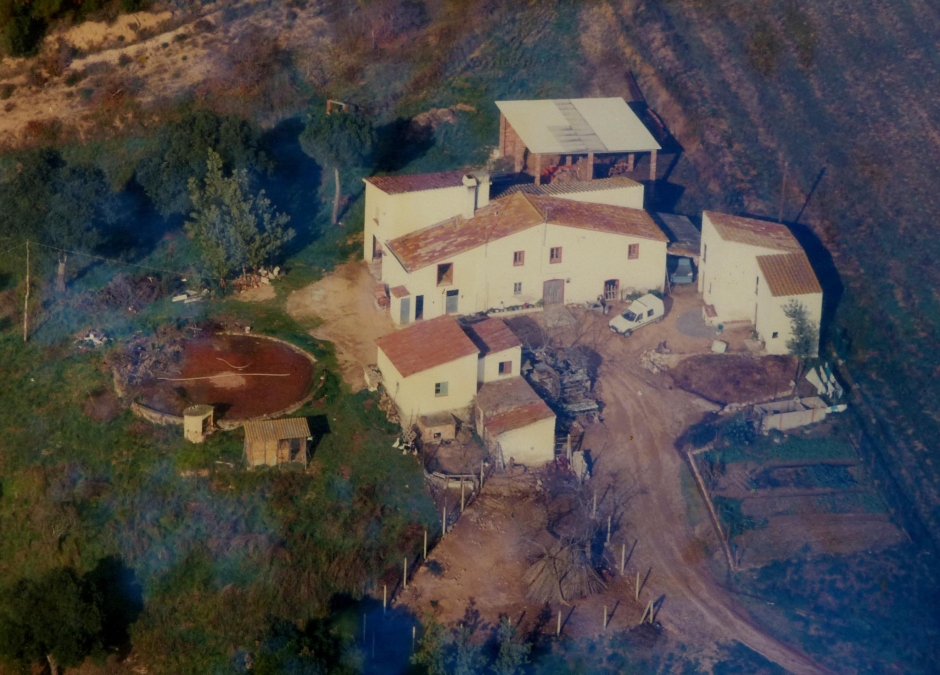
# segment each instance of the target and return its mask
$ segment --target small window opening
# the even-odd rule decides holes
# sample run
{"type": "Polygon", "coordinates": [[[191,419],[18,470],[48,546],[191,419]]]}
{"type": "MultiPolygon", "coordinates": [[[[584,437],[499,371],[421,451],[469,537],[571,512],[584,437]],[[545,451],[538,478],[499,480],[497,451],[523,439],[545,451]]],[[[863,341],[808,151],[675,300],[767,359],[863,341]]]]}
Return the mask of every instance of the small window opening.
{"type": "Polygon", "coordinates": [[[443,264],[439,264],[437,268],[437,286],[447,286],[453,284],[453,263],[445,263],[443,264]]]}

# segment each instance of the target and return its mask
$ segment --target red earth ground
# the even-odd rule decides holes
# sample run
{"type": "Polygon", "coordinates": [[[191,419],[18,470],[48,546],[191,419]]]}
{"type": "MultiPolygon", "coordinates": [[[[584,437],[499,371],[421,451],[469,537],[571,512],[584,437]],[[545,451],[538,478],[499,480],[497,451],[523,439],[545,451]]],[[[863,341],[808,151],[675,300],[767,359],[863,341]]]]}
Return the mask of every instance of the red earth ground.
{"type": "Polygon", "coordinates": [[[185,341],[180,373],[166,374],[166,379],[155,379],[143,387],[142,402],[149,407],[170,414],[181,415],[184,408],[194,404],[208,404],[216,406],[216,419],[244,419],[274,413],[302,400],[311,389],[314,375],[314,364],[308,356],[298,350],[277,341],[255,336],[216,335],[185,341]]]}

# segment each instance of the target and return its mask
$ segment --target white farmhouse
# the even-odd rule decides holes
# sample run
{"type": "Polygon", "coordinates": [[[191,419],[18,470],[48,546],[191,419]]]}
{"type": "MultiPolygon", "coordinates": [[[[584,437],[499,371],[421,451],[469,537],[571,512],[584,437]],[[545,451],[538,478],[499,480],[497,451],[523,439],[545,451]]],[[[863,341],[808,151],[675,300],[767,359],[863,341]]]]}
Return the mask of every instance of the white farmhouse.
{"type": "Polygon", "coordinates": [[[458,416],[465,417],[477,390],[477,379],[479,350],[453,317],[445,315],[378,338],[377,366],[382,374],[385,388],[399,409],[403,424],[408,428],[419,416],[453,410],[458,416]]]}
{"type": "Polygon", "coordinates": [[[465,314],[541,302],[547,305],[593,301],[600,297],[618,300],[627,289],[642,291],[664,288],[667,237],[644,210],[578,201],[557,197],[516,192],[478,209],[472,217],[457,216],[418,231],[387,241],[382,275],[391,292],[391,318],[398,324],[450,314],[465,314]]]}
{"type": "Polygon", "coordinates": [[[784,307],[794,299],[803,305],[810,320],[819,326],[822,313],[822,288],[804,251],[788,228],[780,224],[707,211],[702,214],[702,231],[699,276],[699,290],[704,296],[706,322],[713,325],[750,321],[765,344],[769,354],[787,354],[787,341],[792,337],[790,321],[784,314],[784,307]]]}
{"type": "Polygon", "coordinates": [[[364,256],[365,261],[378,261],[381,257],[385,241],[398,237],[459,214],[472,215],[476,208],[485,206],[489,201],[489,175],[483,172],[474,175],[460,170],[447,172],[394,176],[377,176],[364,179],[365,191],[364,256]]]}
{"type": "Polygon", "coordinates": [[[467,334],[479,350],[477,381],[481,384],[488,382],[497,381],[520,375],[521,369],[521,341],[501,319],[489,318],[465,327],[467,334]]]}

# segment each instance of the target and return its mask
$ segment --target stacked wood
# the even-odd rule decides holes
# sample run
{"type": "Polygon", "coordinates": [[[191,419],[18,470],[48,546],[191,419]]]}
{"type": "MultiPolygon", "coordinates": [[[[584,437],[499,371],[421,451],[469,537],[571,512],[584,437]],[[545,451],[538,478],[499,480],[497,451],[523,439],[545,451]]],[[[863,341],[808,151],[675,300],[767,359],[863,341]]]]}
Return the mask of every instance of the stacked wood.
{"type": "Polygon", "coordinates": [[[554,410],[574,416],[585,413],[596,413],[599,409],[599,404],[592,394],[593,384],[588,356],[580,349],[575,347],[567,348],[540,348],[526,352],[522,372],[531,385],[554,410]]]}

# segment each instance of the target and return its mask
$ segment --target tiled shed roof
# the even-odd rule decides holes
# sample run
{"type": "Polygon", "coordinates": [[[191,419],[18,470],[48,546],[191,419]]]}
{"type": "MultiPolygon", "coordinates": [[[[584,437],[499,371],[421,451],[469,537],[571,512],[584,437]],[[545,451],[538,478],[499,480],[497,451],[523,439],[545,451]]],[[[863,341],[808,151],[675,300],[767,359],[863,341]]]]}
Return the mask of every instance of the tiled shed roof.
{"type": "Polygon", "coordinates": [[[366,178],[365,181],[373,185],[387,194],[397,194],[462,186],[463,177],[467,174],[463,171],[449,171],[449,172],[403,175],[377,176],[366,178]]]}
{"type": "Polygon", "coordinates": [[[498,352],[515,347],[519,347],[523,344],[519,339],[505,323],[504,321],[498,318],[488,318],[482,321],[466,326],[465,330],[470,338],[479,349],[482,355],[498,352]]]}
{"type": "Polygon", "coordinates": [[[796,253],[758,256],[756,260],[771,292],[774,297],[822,293],[821,287],[806,254],[801,251],[796,253]]]}
{"type": "Polygon", "coordinates": [[[479,354],[478,349],[451,315],[444,315],[433,319],[419,322],[375,340],[377,345],[403,377],[409,376],[456,360],[470,354],[479,354]]]}
{"type": "Polygon", "coordinates": [[[668,242],[668,238],[645,211],[625,207],[579,202],[561,198],[518,193],[492,201],[469,219],[458,216],[387,242],[386,246],[407,271],[411,272],[545,222],[576,228],[668,242]]]}
{"type": "Polygon", "coordinates": [[[484,384],[477,393],[476,404],[482,413],[486,431],[494,437],[513,430],[523,428],[539,421],[555,417],[554,413],[522,377],[519,376],[484,384]]]}
{"type": "Polygon", "coordinates": [[[299,438],[309,438],[311,434],[306,417],[297,417],[295,418],[284,418],[273,420],[253,421],[244,423],[245,438],[248,443],[271,441],[275,442],[281,440],[299,438]]]}
{"type": "Polygon", "coordinates": [[[802,248],[788,228],[781,224],[714,212],[707,211],[702,214],[707,216],[722,239],[735,242],[756,246],[787,251],[802,251],[802,248]]]}
{"type": "Polygon", "coordinates": [[[407,288],[403,285],[399,285],[391,288],[389,292],[393,297],[398,298],[406,297],[410,295],[410,293],[407,288]]]}

